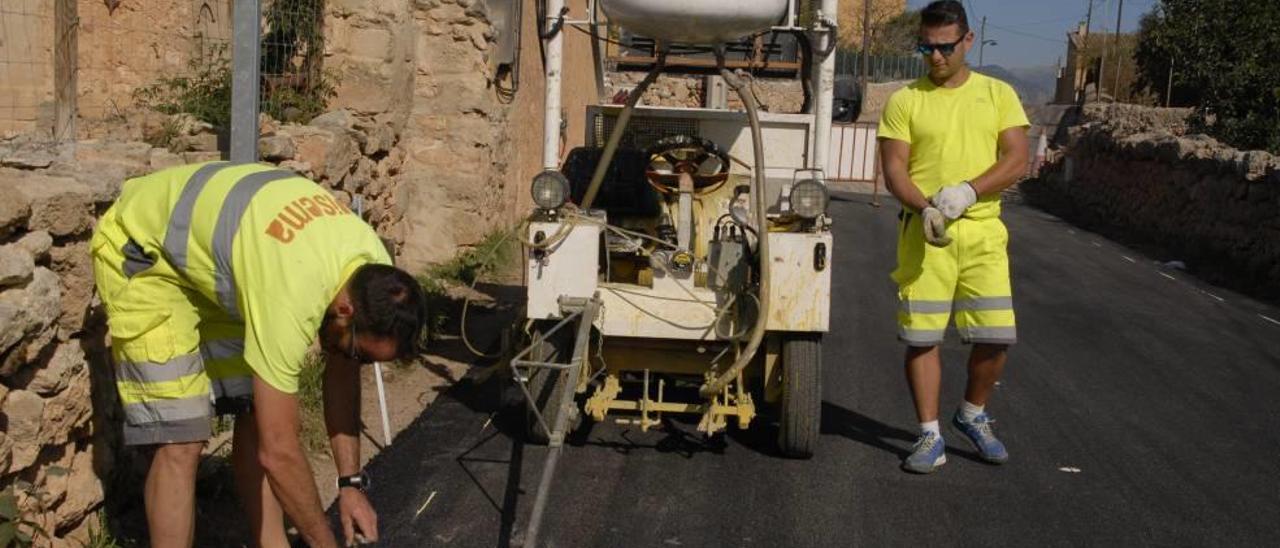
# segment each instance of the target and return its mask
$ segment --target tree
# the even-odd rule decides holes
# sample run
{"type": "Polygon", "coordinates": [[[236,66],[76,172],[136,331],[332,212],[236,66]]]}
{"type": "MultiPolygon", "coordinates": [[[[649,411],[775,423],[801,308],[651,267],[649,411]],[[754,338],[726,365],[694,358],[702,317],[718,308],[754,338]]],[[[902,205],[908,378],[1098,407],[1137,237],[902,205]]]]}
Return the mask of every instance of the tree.
{"type": "Polygon", "coordinates": [[[1140,75],[1135,85],[1165,98],[1172,66],[1173,92],[1169,97],[1171,104],[1196,107],[1195,122],[1200,129],[1238,148],[1267,150],[1280,153],[1280,56],[1276,55],[1280,48],[1280,3],[1273,0],[1237,0],[1230,2],[1198,0],[1162,0],[1158,6],[1142,19],[1135,56],[1140,75]]]}

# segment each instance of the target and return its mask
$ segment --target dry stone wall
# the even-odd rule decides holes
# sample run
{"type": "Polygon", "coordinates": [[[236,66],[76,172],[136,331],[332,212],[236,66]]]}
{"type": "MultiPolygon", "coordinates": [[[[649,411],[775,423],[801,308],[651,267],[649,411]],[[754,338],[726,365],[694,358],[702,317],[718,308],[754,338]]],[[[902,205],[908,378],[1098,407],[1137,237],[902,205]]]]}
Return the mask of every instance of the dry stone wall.
{"type": "Polygon", "coordinates": [[[1179,260],[1211,280],[1271,299],[1280,298],[1280,157],[1261,151],[1241,151],[1225,145],[1208,136],[1188,133],[1188,110],[1152,108],[1117,104],[1088,104],[1081,113],[1080,124],[1068,130],[1069,141],[1055,154],[1039,179],[1023,183],[1024,194],[1034,204],[1080,224],[1138,244],[1151,246],[1168,260],[1179,260]]]}
{"type": "Polygon", "coordinates": [[[19,509],[53,536],[40,542],[56,546],[76,546],[87,538],[93,514],[104,499],[103,477],[108,477],[119,445],[119,414],[105,350],[105,332],[94,294],[88,241],[96,216],[114,199],[124,178],[146,173],[175,154],[140,143],[89,142],[52,148],[12,142],[0,143],[0,192],[5,198],[0,209],[0,426],[0,485],[30,485],[17,491],[19,509]]]}

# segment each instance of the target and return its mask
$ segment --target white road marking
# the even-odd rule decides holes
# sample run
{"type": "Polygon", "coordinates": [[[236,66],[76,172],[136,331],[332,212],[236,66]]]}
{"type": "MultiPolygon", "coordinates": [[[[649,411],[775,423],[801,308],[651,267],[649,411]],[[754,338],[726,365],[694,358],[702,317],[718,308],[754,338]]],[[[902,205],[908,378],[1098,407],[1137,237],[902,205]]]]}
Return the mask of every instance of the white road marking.
{"type": "Polygon", "coordinates": [[[1202,293],[1220,302],[1225,302],[1225,299],[1215,294],[1206,291],[1202,291],[1202,293]]]}
{"type": "Polygon", "coordinates": [[[1080,473],[1083,471],[1079,468],[1075,467],[1059,467],[1058,470],[1062,472],[1069,473],[1080,473]]]}
{"type": "Polygon", "coordinates": [[[423,504],[417,511],[414,516],[415,519],[422,513],[433,500],[437,493],[436,491],[433,491],[428,498],[423,504]]]}
{"type": "Polygon", "coordinates": [[[1122,258],[1131,263],[1135,263],[1136,265],[1136,260],[1128,256],[1122,255],[1122,258]]]}
{"type": "Polygon", "coordinates": [[[1280,325],[1280,320],[1277,320],[1270,317],[1262,314],[1258,314],[1261,318],[1271,323],[1278,325],[1280,325]]]}
{"type": "Polygon", "coordinates": [[[1101,248],[1102,247],[1101,243],[1100,243],[1096,241],[1091,241],[1091,244],[1095,247],[1101,248]]]}
{"type": "Polygon", "coordinates": [[[1175,280],[1176,282],[1176,278],[1166,273],[1162,272],[1158,273],[1162,276],[1167,278],[1171,280],[1175,280]]]}

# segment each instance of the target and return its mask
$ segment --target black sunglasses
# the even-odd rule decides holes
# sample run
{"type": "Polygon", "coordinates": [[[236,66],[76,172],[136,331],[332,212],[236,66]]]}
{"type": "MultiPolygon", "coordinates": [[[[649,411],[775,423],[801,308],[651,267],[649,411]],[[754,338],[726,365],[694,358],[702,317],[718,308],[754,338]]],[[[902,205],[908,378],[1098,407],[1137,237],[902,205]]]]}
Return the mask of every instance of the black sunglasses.
{"type": "Polygon", "coordinates": [[[934,51],[938,51],[944,56],[949,56],[953,54],[957,46],[965,40],[966,36],[962,36],[961,38],[952,43],[932,44],[923,43],[923,42],[917,44],[916,51],[922,55],[927,56],[931,56],[934,51]]]}
{"type": "Polygon", "coordinates": [[[366,364],[371,362],[371,360],[366,359],[359,351],[356,341],[356,331],[354,322],[352,322],[350,332],[350,339],[348,353],[348,357],[360,364],[366,364]]]}

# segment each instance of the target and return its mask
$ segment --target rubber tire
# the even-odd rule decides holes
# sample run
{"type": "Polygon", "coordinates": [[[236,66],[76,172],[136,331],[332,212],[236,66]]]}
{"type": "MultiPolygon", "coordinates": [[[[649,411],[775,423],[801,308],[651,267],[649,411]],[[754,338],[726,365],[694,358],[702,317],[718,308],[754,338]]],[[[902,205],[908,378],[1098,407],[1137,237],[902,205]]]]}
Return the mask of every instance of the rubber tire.
{"type": "MultiPolygon", "coordinates": [[[[526,421],[525,434],[528,442],[537,445],[545,445],[549,443],[548,437],[541,427],[532,409],[536,405],[550,429],[561,410],[555,409],[553,403],[559,401],[566,386],[567,376],[565,370],[541,369],[534,369],[528,383],[529,392],[534,398],[533,402],[526,401],[526,421]]],[[[534,361],[561,362],[568,360],[571,349],[563,333],[572,326],[566,326],[554,334],[531,352],[530,359],[534,361]]],[[[542,330],[549,329],[551,325],[540,325],[534,327],[535,340],[542,330]]]]}
{"type": "Polygon", "coordinates": [[[780,408],[778,444],[783,455],[791,458],[808,459],[814,454],[820,434],[822,391],[821,371],[822,353],[822,342],[821,333],[786,334],[782,344],[782,364],[783,386],[780,408]]]}

